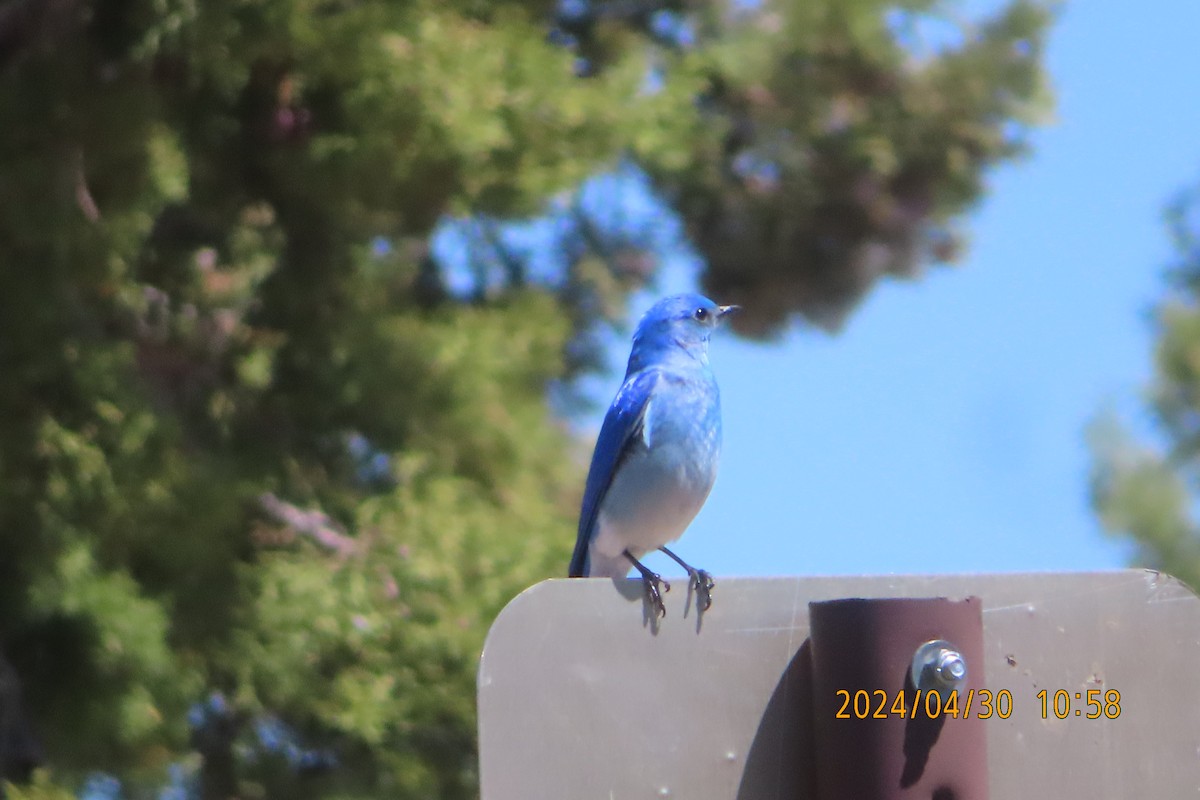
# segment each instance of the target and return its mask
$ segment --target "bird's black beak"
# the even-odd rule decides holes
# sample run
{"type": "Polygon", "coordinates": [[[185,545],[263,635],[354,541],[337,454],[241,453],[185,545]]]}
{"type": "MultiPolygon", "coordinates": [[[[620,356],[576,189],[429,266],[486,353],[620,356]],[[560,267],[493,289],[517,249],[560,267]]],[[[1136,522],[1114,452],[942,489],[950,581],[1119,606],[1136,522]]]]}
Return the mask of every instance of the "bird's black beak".
{"type": "Polygon", "coordinates": [[[718,307],[718,318],[723,319],[728,316],[741,310],[741,305],[725,305],[718,307]]]}

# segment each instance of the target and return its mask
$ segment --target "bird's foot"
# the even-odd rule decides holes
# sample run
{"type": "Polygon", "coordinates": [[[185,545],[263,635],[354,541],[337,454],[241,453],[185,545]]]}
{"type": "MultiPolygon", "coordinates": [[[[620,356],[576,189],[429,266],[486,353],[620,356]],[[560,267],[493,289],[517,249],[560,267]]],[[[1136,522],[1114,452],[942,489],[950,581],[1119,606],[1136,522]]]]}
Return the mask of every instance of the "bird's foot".
{"type": "Polygon", "coordinates": [[[666,611],[662,598],[662,593],[670,592],[670,584],[655,573],[648,571],[642,575],[643,586],[647,603],[651,608],[655,617],[665,617],[666,611]]]}
{"type": "Polygon", "coordinates": [[[665,617],[666,613],[661,594],[670,591],[670,584],[662,579],[660,575],[650,570],[638,561],[628,549],[623,554],[632,564],[639,573],[642,579],[647,603],[652,610],[656,618],[665,617]]]}
{"type": "Polygon", "coordinates": [[[710,573],[704,570],[694,568],[684,561],[671,550],[663,546],[658,549],[672,559],[686,570],[689,577],[691,588],[695,590],[696,607],[699,612],[707,611],[712,605],[711,591],[715,586],[715,582],[710,573]]]}
{"type": "Polygon", "coordinates": [[[711,575],[705,570],[692,570],[689,575],[692,586],[695,591],[697,609],[701,612],[707,611],[711,606],[712,602],[711,593],[715,586],[715,582],[711,575]]]}

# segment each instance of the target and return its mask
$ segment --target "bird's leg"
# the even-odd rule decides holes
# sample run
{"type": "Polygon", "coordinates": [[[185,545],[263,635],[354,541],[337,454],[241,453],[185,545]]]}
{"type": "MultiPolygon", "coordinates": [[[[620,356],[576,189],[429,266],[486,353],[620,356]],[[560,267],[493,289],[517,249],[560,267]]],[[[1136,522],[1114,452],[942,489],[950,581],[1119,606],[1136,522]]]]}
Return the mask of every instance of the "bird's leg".
{"type": "Polygon", "coordinates": [[[625,550],[623,554],[639,572],[642,579],[647,601],[651,606],[657,616],[664,617],[666,613],[659,588],[661,584],[663,592],[667,592],[671,589],[669,583],[640,563],[629,551],[625,550]]]}
{"type": "Polygon", "coordinates": [[[715,582],[712,577],[707,571],[694,568],[688,564],[666,547],[660,547],[659,550],[675,561],[687,571],[692,585],[695,589],[697,598],[697,608],[701,611],[707,611],[711,605],[711,591],[715,586],[715,582]]]}

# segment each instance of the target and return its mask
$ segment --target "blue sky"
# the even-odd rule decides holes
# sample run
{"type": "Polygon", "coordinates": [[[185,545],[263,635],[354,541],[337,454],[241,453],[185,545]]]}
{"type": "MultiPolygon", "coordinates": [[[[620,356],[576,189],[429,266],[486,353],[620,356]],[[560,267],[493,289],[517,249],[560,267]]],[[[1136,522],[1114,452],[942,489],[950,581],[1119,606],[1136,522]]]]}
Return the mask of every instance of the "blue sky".
{"type": "MultiPolygon", "coordinates": [[[[1172,255],[1161,214],[1172,194],[1200,178],[1200,44],[1200,4],[1180,1],[1132,7],[1116,0],[1086,0],[1065,5],[1051,37],[1047,60],[1058,100],[1055,122],[1035,133],[1032,156],[991,175],[989,195],[968,221],[973,246],[956,267],[932,269],[917,283],[888,282],[875,290],[837,337],[798,327],[775,345],[744,343],[727,334],[713,343],[712,360],[724,393],[725,447],[720,476],[709,502],[676,548],[684,558],[719,575],[902,573],[1104,569],[1126,565],[1130,549],[1102,533],[1088,505],[1085,426],[1105,405],[1115,408],[1144,429],[1147,423],[1137,400],[1151,374],[1152,333],[1148,311],[1162,292],[1162,271],[1172,255]]],[[[647,563],[667,574],[681,574],[671,562],[656,555],[647,563]]]]}

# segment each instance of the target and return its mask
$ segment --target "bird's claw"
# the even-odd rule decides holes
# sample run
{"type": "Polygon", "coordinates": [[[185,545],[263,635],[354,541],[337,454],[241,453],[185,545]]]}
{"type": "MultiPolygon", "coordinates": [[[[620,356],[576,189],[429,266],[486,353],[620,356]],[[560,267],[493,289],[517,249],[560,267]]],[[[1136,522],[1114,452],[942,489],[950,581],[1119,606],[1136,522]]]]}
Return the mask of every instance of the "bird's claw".
{"type": "Polygon", "coordinates": [[[697,607],[701,612],[706,611],[710,608],[712,603],[711,592],[715,586],[715,582],[711,575],[705,570],[696,570],[691,577],[691,581],[696,593],[696,603],[697,607]]]}
{"type": "Polygon", "coordinates": [[[646,602],[650,605],[656,617],[665,618],[666,611],[661,594],[670,591],[670,584],[655,573],[650,573],[642,577],[646,598],[646,602]]]}

